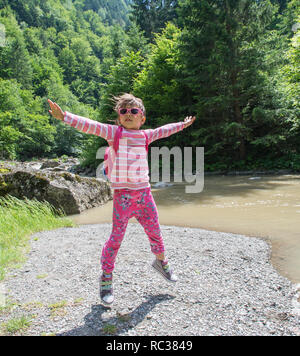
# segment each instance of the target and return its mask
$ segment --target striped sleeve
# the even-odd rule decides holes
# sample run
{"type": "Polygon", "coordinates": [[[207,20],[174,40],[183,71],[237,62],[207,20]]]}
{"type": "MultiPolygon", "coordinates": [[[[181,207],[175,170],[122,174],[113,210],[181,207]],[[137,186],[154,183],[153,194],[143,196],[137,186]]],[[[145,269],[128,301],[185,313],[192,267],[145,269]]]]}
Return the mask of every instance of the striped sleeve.
{"type": "Polygon", "coordinates": [[[111,140],[114,137],[117,127],[116,125],[113,125],[101,123],[81,116],[76,115],[66,111],[65,113],[64,111],[64,118],[63,122],[71,126],[84,133],[99,136],[107,140],[111,140]]]}
{"type": "Polygon", "coordinates": [[[173,123],[165,125],[155,129],[151,129],[145,130],[144,131],[148,137],[149,143],[149,144],[159,139],[167,137],[180,131],[184,129],[184,122],[179,122],[177,123],[173,123]]]}

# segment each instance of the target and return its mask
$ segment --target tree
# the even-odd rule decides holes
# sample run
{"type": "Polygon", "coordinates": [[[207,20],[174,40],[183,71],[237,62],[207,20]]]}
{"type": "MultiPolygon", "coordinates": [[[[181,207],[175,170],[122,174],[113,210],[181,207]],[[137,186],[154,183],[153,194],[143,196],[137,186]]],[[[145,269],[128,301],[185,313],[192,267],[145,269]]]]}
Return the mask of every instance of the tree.
{"type": "Polygon", "coordinates": [[[142,98],[146,107],[148,115],[151,117],[151,126],[157,126],[171,122],[177,121],[181,113],[181,106],[179,103],[183,103],[183,97],[184,91],[178,79],[180,67],[179,60],[178,39],[180,35],[180,30],[174,25],[169,23],[160,35],[157,34],[151,52],[146,59],[142,70],[138,75],[134,82],[134,94],[142,98]]]}
{"type": "MultiPolygon", "coordinates": [[[[239,168],[256,162],[256,157],[281,157],[286,163],[291,161],[289,154],[297,155],[299,151],[299,69],[298,30],[299,0],[121,0],[0,0],[0,24],[6,28],[6,46],[0,45],[0,140],[6,156],[11,155],[19,158],[24,155],[80,155],[84,146],[87,159],[94,164],[97,144],[94,137],[85,135],[47,116],[48,111],[47,96],[56,101],[66,110],[104,122],[113,115],[111,96],[130,91],[144,99],[152,127],[176,121],[184,115],[197,115],[198,119],[191,130],[185,131],[180,137],[193,146],[205,145],[206,162],[215,168],[226,167],[239,168]],[[46,134],[50,124],[55,130],[55,135],[47,139],[46,134]],[[37,142],[39,129],[41,133],[41,142],[37,142]]],[[[173,135],[168,142],[180,145],[179,136],[173,135]]]]}
{"type": "Polygon", "coordinates": [[[106,23],[110,25],[118,24],[124,27],[129,25],[128,12],[129,10],[128,1],[120,0],[86,0],[84,4],[83,10],[92,10],[100,15],[101,19],[106,23]]]}
{"type": "Polygon", "coordinates": [[[0,112],[0,159],[15,159],[17,156],[18,143],[20,139],[23,135],[18,129],[14,128],[13,118],[13,114],[9,112],[0,112]]]}
{"type": "Polygon", "coordinates": [[[264,58],[266,49],[262,47],[261,40],[273,18],[275,10],[270,1],[258,2],[247,0],[241,0],[237,1],[227,0],[216,2],[211,1],[181,0],[179,10],[179,23],[183,27],[180,47],[183,66],[183,80],[189,89],[188,100],[200,118],[193,131],[194,143],[201,142],[206,146],[207,160],[213,160],[216,155],[224,162],[232,163],[232,158],[238,161],[245,161],[249,152],[255,153],[255,147],[263,142],[267,150],[271,151],[274,145],[279,147],[283,138],[279,133],[282,122],[275,114],[276,108],[272,100],[272,92],[266,82],[266,71],[264,58]]]}
{"type": "Polygon", "coordinates": [[[18,145],[18,153],[20,158],[27,159],[33,157],[41,157],[46,156],[50,153],[53,146],[56,132],[56,128],[49,123],[49,119],[47,116],[32,114],[28,113],[27,115],[22,118],[18,124],[19,129],[22,134],[22,139],[18,145]]]}
{"type": "Polygon", "coordinates": [[[35,54],[32,54],[31,59],[31,64],[33,72],[33,77],[32,82],[34,89],[34,93],[40,97],[46,97],[50,80],[54,80],[59,81],[62,74],[62,68],[51,58],[50,54],[47,56],[39,56],[35,54]]]}
{"type": "Polygon", "coordinates": [[[14,16],[11,13],[8,18],[0,18],[2,23],[4,23],[6,30],[6,44],[4,47],[0,47],[0,56],[1,60],[0,65],[0,77],[7,79],[13,78],[22,83],[24,88],[29,88],[32,84],[32,68],[30,62],[30,56],[26,47],[25,41],[21,30],[14,16]]]}
{"type": "Polygon", "coordinates": [[[60,66],[63,68],[65,81],[69,84],[72,91],[82,102],[93,105],[96,108],[99,97],[99,85],[101,74],[100,61],[97,57],[93,55],[92,49],[89,43],[83,38],[74,38],[71,42],[70,46],[64,48],[60,53],[58,59],[60,66]]]}
{"type": "Polygon", "coordinates": [[[10,0],[9,5],[14,11],[16,13],[18,22],[24,22],[30,26],[34,26],[38,27],[42,25],[40,20],[42,13],[42,12],[39,6],[40,1],[30,0],[10,0]]]}
{"type": "Polygon", "coordinates": [[[2,132],[0,137],[2,155],[11,158],[27,158],[35,156],[42,156],[50,152],[54,142],[54,135],[56,131],[55,127],[51,126],[48,117],[37,113],[39,110],[38,104],[35,100],[31,91],[22,89],[19,83],[15,80],[4,80],[0,79],[0,110],[1,126],[0,131],[2,132]]]}
{"type": "Polygon", "coordinates": [[[102,89],[102,95],[99,112],[100,116],[100,120],[106,122],[116,117],[113,108],[113,97],[121,94],[127,92],[131,92],[133,89],[133,85],[134,81],[141,69],[142,65],[143,59],[140,52],[126,51],[123,56],[119,59],[115,65],[110,68],[110,71],[107,77],[107,83],[103,84],[102,89]]]}
{"type": "Polygon", "coordinates": [[[279,6],[279,12],[281,15],[286,8],[287,6],[287,4],[289,0],[271,0],[272,4],[278,4],[279,6]]]}
{"type": "Polygon", "coordinates": [[[76,56],[73,50],[67,47],[66,47],[61,50],[59,55],[58,58],[58,62],[60,66],[63,70],[65,81],[66,83],[71,84],[73,80],[77,79],[76,78],[76,74],[78,70],[78,63],[76,59],[76,56]]]}
{"type": "Polygon", "coordinates": [[[154,34],[160,32],[164,27],[167,22],[174,20],[177,16],[176,12],[177,4],[177,0],[133,0],[132,3],[131,19],[137,23],[141,30],[145,32],[146,37],[152,41],[154,40],[154,34]]]}
{"type": "MultiPolygon", "coordinates": [[[[299,67],[300,59],[300,26],[294,26],[294,35],[289,42],[289,47],[285,54],[286,64],[280,69],[282,90],[286,109],[286,113],[288,113],[289,131],[287,136],[290,143],[290,151],[296,152],[300,153],[300,104],[299,100],[300,94],[300,65],[299,67]]],[[[298,20],[296,23],[300,24],[300,16],[298,16],[298,20]]]]}
{"type": "MultiPolygon", "coordinates": [[[[289,92],[290,96],[293,101],[294,106],[300,108],[300,104],[299,100],[300,94],[300,39],[300,16],[299,14],[298,19],[293,29],[294,35],[291,40],[289,48],[287,52],[288,65],[283,69],[283,71],[287,78],[290,85],[290,90],[289,92]]],[[[300,118],[299,121],[300,123],[300,118]]]]}
{"type": "Polygon", "coordinates": [[[124,42],[124,48],[130,51],[141,52],[142,56],[146,56],[149,53],[150,49],[143,31],[140,30],[139,26],[134,23],[132,23],[127,32],[127,35],[124,42]]]}
{"type": "MultiPolygon", "coordinates": [[[[113,101],[113,97],[126,92],[131,92],[133,89],[133,85],[134,81],[142,67],[143,58],[140,52],[126,51],[122,57],[117,61],[115,65],[111,66],[110,71],[106,79],[108,82],[102,85],[102,92],[99,112],[100,113],[93,118],[99,121],[104,122],[113,123],[117,116],[113,109],[114,105],[113,101]]],[[[101,145],[105,144],[102,139],[98,137],[92,136],[88,137],[81,157],[84,165],[91,165],[95,167],[97,166],[96,155],[97,150],[101,145]]]]}

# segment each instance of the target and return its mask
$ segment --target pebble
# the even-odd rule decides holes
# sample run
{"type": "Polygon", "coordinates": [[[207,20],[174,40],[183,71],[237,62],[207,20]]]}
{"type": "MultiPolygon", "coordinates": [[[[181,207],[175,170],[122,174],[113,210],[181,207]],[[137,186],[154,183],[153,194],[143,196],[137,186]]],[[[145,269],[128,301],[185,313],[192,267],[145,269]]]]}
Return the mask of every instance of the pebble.
{"type": "MultiPolygon", "coordinates": [[[[153,259],[148,240],[142,227],[135,223],[130,223],[117,257],[114,278],[115,302],[109,307],[102,304],[99,298],[98,281],[100,273],[100,260],[102,248],[111,231],[111,224],[84,225],[73,228],[65,228],[41,232],[31,237],[31,249],[24,264],[21,268],[10,271],[2,284],[2,292],[6,292],[6,301],[18,303],[12,308],[1,308],[0,313],[0,325],[11,319],[26,315],[32,319],[29,327],[16,333],[22,335],[107,335],[108,329],[114,335],[164,336],[233,335],[261,335],[300,336],[299,288],[277,272],[270,262],[270,246],[262,239],[233,234],[209,231],[193,228],[170,226],[161,226],[167,253],[171,266],[179,277],[177,284],[170,284],[152,270],[151,264],[153,259]],[[55,310],[49,306],[54,304],[58,305],[55,310]],[[126,318],[119,317],[126,314],[126,318]]],[[[2,326],[0,334],[6,333],[2,326]]]]}

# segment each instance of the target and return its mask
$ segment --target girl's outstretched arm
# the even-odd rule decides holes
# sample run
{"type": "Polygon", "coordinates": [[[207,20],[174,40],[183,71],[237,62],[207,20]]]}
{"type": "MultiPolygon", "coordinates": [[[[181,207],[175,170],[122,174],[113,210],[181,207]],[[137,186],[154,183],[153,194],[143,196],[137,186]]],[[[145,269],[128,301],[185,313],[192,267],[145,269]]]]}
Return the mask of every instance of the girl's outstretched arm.
{"type": "Polygon", "coordinates": [[[49,99],[48,98],[48,102],[50,106],[51,110],[49,110],[50,114],[57,119],[77,129],[78,130],[88,134],[92,134],[103,138],[107,140],[111,140],[114,136],[118,126],[114,125],[106,124],[73,114],[67,111],[63,112],[59,105],[49,99]]]}
{"type": "Polygon", "coordinates": [[[156,140],[167,137],[180,131],[184,129],[189,126],[195,121],[196,117],[193,117],[189,116],[191,117],[186,117],[184,121],[176,123],[167,124],[155,129],[147,129],[143,131],[148,135],[149,144],[156,140]]]}

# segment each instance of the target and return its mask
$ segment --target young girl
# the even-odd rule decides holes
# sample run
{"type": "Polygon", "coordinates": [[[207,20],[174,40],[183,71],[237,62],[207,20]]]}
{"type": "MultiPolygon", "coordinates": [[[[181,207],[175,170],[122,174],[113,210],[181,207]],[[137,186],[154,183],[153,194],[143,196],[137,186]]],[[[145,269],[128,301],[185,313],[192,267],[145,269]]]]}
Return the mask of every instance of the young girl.
{"type": "Polygon", "coordinates": [[[146,142],[150,143],[178,132],[192,124],[196,117],[186,117],[184,121],[165,125],[156,129],[140,130],[146,119],[146,112],[142,100],[130,94],[124,94],[116,99],[115,110],[118,114],[117,125],[111,125],[98,122],[63,111],[56,103],[48,100],[51,110],[48,110],[52,116],[85,133],[100,136],[108,142],[109,146],[113,145],[115,135],[119,126],[123,126],[122,137],[119,141],[119,148],[116,153],[115,160],[117,168],[114,172],[116,176],[112,175],[111,186],[114,191],[113,196],[113,220],[112,233],[103,247],[101,261],[103,274],[100,279],[100,297],[105,304],[110,304],[114,301],[113,291],[112,274],[116,257],[126,230],[129,219],[134,216],[144,228],[150,242],[151,250],[156,257],[152,265],[164,278],[171,282],[176,282],[177,278],[171,269],[165,254],[164,242],[160,228],[157,208],[151,192],[146,147],[146,142]],[[131,168],[137,166],[137,171],[131,168]]]}

